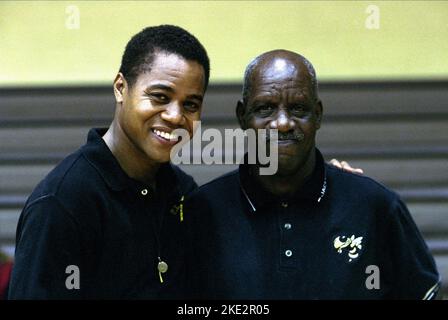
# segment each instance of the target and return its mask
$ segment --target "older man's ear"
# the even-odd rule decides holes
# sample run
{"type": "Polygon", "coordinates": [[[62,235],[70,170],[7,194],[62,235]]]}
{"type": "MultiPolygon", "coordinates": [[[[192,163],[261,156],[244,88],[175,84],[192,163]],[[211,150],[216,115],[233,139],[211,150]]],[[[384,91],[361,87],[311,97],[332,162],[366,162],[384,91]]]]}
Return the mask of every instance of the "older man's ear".
{"type": "Polygon", "coordinates": [[[243,99],[241,99],[237,102],[236,111],[236,115],[241,129],[246,130],[247,128],[247,124],[246,124],[244,116],[245,112],[245,105],[243,99]]]}

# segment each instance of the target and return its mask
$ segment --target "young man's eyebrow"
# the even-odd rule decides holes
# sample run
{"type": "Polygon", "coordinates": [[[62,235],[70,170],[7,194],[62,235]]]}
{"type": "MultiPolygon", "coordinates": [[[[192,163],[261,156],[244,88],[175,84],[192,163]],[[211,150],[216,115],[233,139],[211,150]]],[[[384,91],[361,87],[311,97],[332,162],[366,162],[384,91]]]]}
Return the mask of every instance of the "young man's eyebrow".
{"type": "MultiPolygon", "coordinates": [[[[159,89],[167,91],[172,93],[175,90],[171,87],[163,84],[154,84],[149,86],[145,89],[148,90],[159,89]]],[[[193,95],[188,95],[189,100],[190,99],[194,99],[198,100],[202,102],[204,98],[203,95],[191,94],[193,95]]]]}
{"type": "Polygon", "coordinates": [[[165,90],[171,92],[175,91],[169,86],[161,84],[154,84],[149,86],[145,89],[147,90],[152,89],[158,89],[165,90]]]}

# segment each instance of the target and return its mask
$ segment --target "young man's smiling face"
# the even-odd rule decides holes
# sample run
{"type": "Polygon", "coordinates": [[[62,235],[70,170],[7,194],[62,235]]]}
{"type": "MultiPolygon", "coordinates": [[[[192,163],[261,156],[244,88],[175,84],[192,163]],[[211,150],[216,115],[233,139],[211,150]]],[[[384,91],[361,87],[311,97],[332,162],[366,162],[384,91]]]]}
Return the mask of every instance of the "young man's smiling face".
{"type": "Polygon", "coordinates": [[[158,163],[168,162],[170,158],[170,150],[177,142],[172,136],[173,130],[181,128],[187,130],[192,137],[193,131],[193,122],[200,120],[203,99],[205,88],[205,76],[203,67],[198,62],[187,60],[176,54],[167,53],[162,51],[154,53],[154,58],[149,72],[144,72],[139,75],[132,86],[122,85],[120,93],[119,76],[115,82],[115,95],[118,103],[122,103],[119,107],[117,121],[120,127],[132,149],[139,153],[148,160],[158,163]]]}

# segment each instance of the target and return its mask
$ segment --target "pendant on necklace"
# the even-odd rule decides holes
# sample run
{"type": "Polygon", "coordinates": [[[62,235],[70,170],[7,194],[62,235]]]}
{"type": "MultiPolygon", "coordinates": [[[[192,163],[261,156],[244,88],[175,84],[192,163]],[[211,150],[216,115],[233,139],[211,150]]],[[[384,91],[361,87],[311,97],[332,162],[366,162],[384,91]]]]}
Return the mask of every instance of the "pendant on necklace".
{"type": "Polygon", "coordinates": [[[163,261],[159,261],[157,267],[158,271],[161,273],[166,273],[168,269],[168,267],[167,263],[163,261]]]}

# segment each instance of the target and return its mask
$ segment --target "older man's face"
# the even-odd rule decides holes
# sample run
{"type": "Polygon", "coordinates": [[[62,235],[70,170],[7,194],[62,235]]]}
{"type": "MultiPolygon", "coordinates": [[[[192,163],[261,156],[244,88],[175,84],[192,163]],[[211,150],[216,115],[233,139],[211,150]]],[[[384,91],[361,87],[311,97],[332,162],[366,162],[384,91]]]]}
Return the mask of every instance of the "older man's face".
{"type": "Polygon", "coordinates": [[[315,98],[311,89],[310,77],[307,70],[304,66],[283,58],[276,58],[262,65],[253,73],[252,84],[244,109],[244,113],[240,117],[240,122],[245,128],[264,129],[277,129],[279,137],[278,148],[278,174],[287,175],[294,173],[306,164],[315,147],[315,135],[320,126],[320,121],[322,110],[321,104],[315,98]]]}

